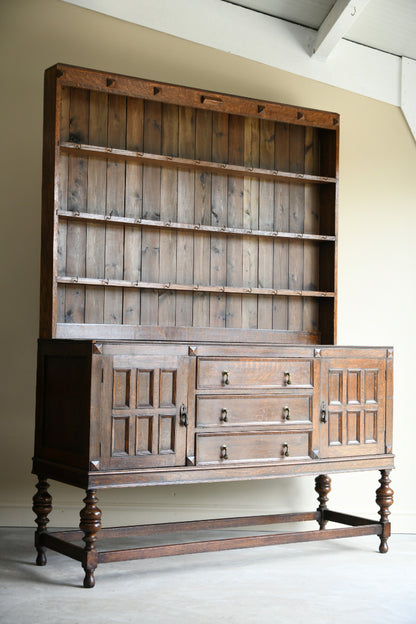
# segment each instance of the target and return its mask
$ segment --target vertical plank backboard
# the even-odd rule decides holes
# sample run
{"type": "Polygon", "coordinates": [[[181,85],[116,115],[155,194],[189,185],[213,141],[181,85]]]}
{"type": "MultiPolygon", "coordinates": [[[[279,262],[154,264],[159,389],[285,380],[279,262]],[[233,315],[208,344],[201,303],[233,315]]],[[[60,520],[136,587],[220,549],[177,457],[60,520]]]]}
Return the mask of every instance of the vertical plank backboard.
{"type": "MultiPolygon", "coordinates": [[[[211,221],[211,174],[207,172],[195,172],[195,224],[209,225],[211,221]]],[[[194,234],[194,278],[195,284],[206,285],[210,284],[210,234],[203,232],[194,234]]],[[[209,161],[211,157],[212,133],[212,112],[197,109],[196,114],[195,145],[195,155],[197,159],[209,161]]],[[[202,293],[194,293],[193,304],[193,326],[198,327],[209,327],[210,317],[209,295],[202,293]]]]}
{"type": "MultiPolygon", "coordinates": [[[[137,163],[126,162],[125,216],[131,218],[138,219],[142,218],[143,167],[137,163]]],[[[128,281],[137,281],[141,279],[141,253],[142,233],[140,228],[126,227],[124,243],[124,279],[128,281]]],[[[143,113],[144,105],[143,100],[132,98],[127,98],[126,121],[126,150],[143,151],[143,113]]],[[[140,291],[132,289],[125,289],[123,295],[123,324],[138,325],[140,321],[140,291]]]]}
{"type": "MultiPolygon", "coordinates": [[[[226,210],[227,200],[227,177],[223,175],[212,174],[211,224],[217,226],[227,226],[227,214],[226,210]]],[[[211,235],[211,284],[215,286],[226,286],[226,237],[221,235],[211,235]]],[[[213,112],[212,157],[214,162],[227,162],[228,156],[228,114],[213,112]]],[[[226,297],[223,293],[215,293],[210,296],[210,327],[225,327],[226,297]]]]}
{"type": "MultiPolygon", "coordinates": [[[[250,230],[257,230],[259,226],[258,210],[259,196],[259,181],[253,177],[245,177],[243,184],[243,227],[250,230]]],[[[244,236],[242,244],[243,286],[249,288],[258,287],[258,239],[250,236],[244,236]]],[[[244,123],[244,165],[248,167],[259,167],[259,119],[245,118],[244,123]]],[[[254,329],[258,327],[258,319],[257,308],[258,300],[257,295],[248,295],[243,296],[242,307],[242,328],[254,329]]]]}
{"type": "MultiPolygon", "coordinates": [[[[274,182],[267,180],[261,180],[259,193],[259,229],[269,231],[273,230],[274,214],[274,182]]],[[[267,169],[274,169],[275,155],[275,126],[274,122],[267,120],[260,120],[260,167],[267,169]]],[[[273,287],[273,241],[269,238],[260,238],[259,243],[259,273],[258,278],[260,287],[267,288],[273,287]]],[[[272,300],[270,296],[259,296],[258,301],[258,327],[261,329],[272,329],[272,300]]]]}
{"type": "MultiPolygon", "coordinates": [[[[68,164],[68,195],[67,210],[74,212],[85,212],[87,195],[87,162],[86,158],[70,156],[68,164]]],[[[86,260],[86,224],[69,222],[67,228],[67,259],[66,266],[67,274],[74,277],[85,276],[86,260]]],[[[72,89],[70,100],[69,140],[73,142],[88,142],[89,96],[89,91],[81,89],[72,89]]],[[[85,287],[77,285],[66,287],[65,314],[65,322],[76,323],[84,323],[85,317],[85,287]]]]}
{"type": "MultiPolygon", "coordinates": [[[[243,201],[244,179],[239,177],[228,176],[227,218],[228,227],[237,228],[243,227],[243,201]]],[[[226,255],[227,285],[241,287],[243,280],[242,247],[242,236],[230,236],[227,241],[226,255]]],[[[229,132],[228,159],[231,164],[244,165],[244,118],[232,114],[229,118],[229,132]]],[[[242,328],[242,295],[227,295],[226,304],[226,327],[242,328]]]]}
{"type": "MultiPolygon", "coordinates": [[[[303,286],[305,290],[319,290],[319,251],[318,244],[312,241],[304,241],[304,281],[303,286]]],[[[310,233],[319,234],[319,188],[315,185],[305,185],[304,196],[305,213],[303,232],[310,233]]],[[[317,130],[311,127],[305,127],[305,173],[315,174],[319,169],[319,155],[317,130]]],[[[319,319],[319,303],[316,299],[310,298],[305,298],[303,305],[303,329],[307,331],[317,331],[319,319]]]]}
{"type": "MultiPolygon", "coordinates": [[[[299,290],[303,289],[304,247],[302,240],[291,240],[289,243],[289,288],[293,290],[299,290]]],[[[302,233],[304,226],[304,214],[305,210],[304,201],[305,191],[304,186],[300,184],[290,184],[290,212],[289,227],[291,232],[297,232],[302,233]]],[[[295,173],[304,172],[305,160],[305,129],[301,126],[292,126],[290,129],[290,170],[295,173]]],[[[289,322],[288,329],[292,330],[301,331],[303,327],[303,300],[299,297],[289,297],[289,322]]]]}
{"type": "MultiPolygon", "coordinates": [[[[178,221],[182,223],[194,223],[194,213],[195,191],[194,186],[195,172],[191,169],[180,169],[178,173],[178,221]]],[[[176,279],[178,283],[192,284],[194,279],[193,272],[193,233],[189,231],[177,233],[176,279]]],[[[188,107],[181,107],[179,111],[179,157],[190,158],[195,158],[195,109],[188,107]]],[[[193,292],[177,292],[176,297],[176,326],[192,326],[193,292]]]]}
{"type": "MultiPolygon", "coordinates": [[[[60,154],[59,163],[59,210],[67,211],[68,199],[68,155],[64,154],[60,154]]],[[[57,265],[58,276],[66,275],[67,271],[66,267],[67,243],[67,220],[60,220],[58,230],[57,265]]],[[[69,138],[70,90],[70,87],[62,87],[61,92],[60,123],[60,140],[66,142],[69,138]]],[[[66,287],[62,284],[58,286],[57,295],[57,322],[61,323],[65,322],[65,299],[66,287]]]]}
{"type": "MultiPolygon", "coordinates": [[[[173,168],[166,168],[161,170],[161,196],[160,219],[166,222],[178,220],[178,170],[173,168]]],[[[160,281],[164,283],[175,282],[176,278],[177,256],[176,258],[177,236],[176,230],[160,230],[160,281]]],[[[164,103],[162,113],[162,153],[171,156],[178,156],[179,111],[178,106],[164,103]]],[[[176,292],[169,290],[159,292],[159,326],[170,326],[175,325],[176,315],[176,292]]]]}
{"type": "MultiPolygon", "coordinates": [[[[287,289],[289,285],[288,270],[289,272],[289,244],[287,240],[282,238],[274,240],[274,246],[273,287],[278,288],[287,289]]],[[[276,231],[289,232],[290,208],[290,184],[283,182],[275,183],[275,203],[274,228],[276,231]]],[[[275,143],[275,168],[282,171],[289,171],[290,167],[290,132],[288,124],[276,122],[275,127],[276,136],[275,143]]],[[[288,297],[282,296],[273,298],[273,328],[284,330],[288,329],[288,316],[289,306],[288,297]]]]}
{"type": "MultiPolygon", "coordinates": [[[[107,174],[107,165],[105,159],[89,158],[88,165],[87,212],[94,214],[105,214],[106,208],[107,174]]],[[[86,253],[86,276],[92,278],[103,278],[105,273],[105,229],[102,224],[88,223],[87,228],[86,253]]],[[[107,133],[108,125],[108,94],[91,90],[90,95],[89,120],[89,140],[93,145],[106,146],[108,139],[107,133]]],[[[104,290],[97,288],[87,288],[85,299],[85,323],[104,323],[104,290]]]]}
{"type": "MultiPolygon", "coordinates": [[[[161,180],[161,168],[144,165],[143,170],[143,219],[160,220],[161,180]]],[[[142,232],[142,281],[159,282],[160,253],[160,232],[155,228],[145,228],[142,232]]],[[[160,103],[151,101],[145,101],[144,110],[144,129],[143,148],[145,152],[160,153],[161,149],[161,139],[162,107],[160,103]]],[[[158,319],[158,292],[144,289],[141,294],[141,325],[157,325],[158,319]]]]}
{"type": "MultiPolygon", "coordinates": [[[[107,167],[107,197],[106,214],[118,216],[124,216],[125,210],[125,165],[124,161],[109,160],[107,167]]],[[[124,232],[122,227],[107,224],[106,230],[105,255],[105,278],[112,279],[123,279],[124,232]]],[[[126,97],[110,94],[108,104],[108,142],[111,147],[125,149],[126,135],[126,97]]],[[[123,316],[123,294],[121,289],[110,288],[105,290],[104,311],[104,322],[111,324],[121,324],[123,316]]]]}

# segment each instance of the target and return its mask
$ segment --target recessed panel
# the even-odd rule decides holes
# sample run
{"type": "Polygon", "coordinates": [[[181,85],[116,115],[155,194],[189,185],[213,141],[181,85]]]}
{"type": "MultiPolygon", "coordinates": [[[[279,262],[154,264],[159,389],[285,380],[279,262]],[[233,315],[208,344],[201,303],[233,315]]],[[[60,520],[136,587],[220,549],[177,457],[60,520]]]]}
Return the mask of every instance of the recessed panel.
{"type": "Polygon", "coordinates": [[[129,455],[129,417],[119,417],[113,416],[112,421],[112,456],[129,455]]]}
{"type": "Polygon", "coordinates": [[[343,370],[338,370],[330,369],[328,372],[328,401],[330,405],[338,404],[342,404],[343,388],[343,370]]]}
{"type": "Polygon", "coordinates": [[[377,403],[378,399],[378,370],[364,370],[365,398],[365,403],[377,403]]]}
{"type": "Polygon", "coordinates": [[[347,370],[347,404],[359,404],[361,399],[361,370],[347,370]]]}
{"type": "Polygon", "coordinates": [[[136,440],[135,449],[136,455],[148,454],[152,454],[153,420],[153,416],[136,416],[136,440]]]}
{"type": "Polygon", "coordinates": [[[153,384],[154,374],[153,370],[137,370],[137,379],[136,402],[136,408],[153,406],[153,384]]]}
{"type": "Polygon", "coordinates": [[[159,453],[167,453],[174,452],[175,448],[175,416],[161,415],[159,422],[159,453]]]}
{"type": "Polygon", "coordinates": [[[160,393],[159,407],[172,407],[176,405],[176,370],[161,370],[160,372],[159,395],[160,393]]]}
{"type": "Polygon", "coordinates": [[[348,411],[346,415],[347,421],[347,444],[360,444],[360,412],[348,411]]]}
{"type": "Polygon", "coordinates": [[[373,443],[377,442],[377,423],[378,411],[365,411],[364,416],[364,427],[365,443],[373,443]]]}
{"type": "Polygon", "coordinates": [[[342,412],[330,412],[328,419],[328,433],[329,439],[328,441],[330,446],[336,446],[342,444],[342,412]]]}
{"type": "Polygon", "coordinates": [[[115,369],[113,375],[113,409],[128,409],[130,406],[130,394],[131,374],[131,370],[127,370],[115,369]]]}

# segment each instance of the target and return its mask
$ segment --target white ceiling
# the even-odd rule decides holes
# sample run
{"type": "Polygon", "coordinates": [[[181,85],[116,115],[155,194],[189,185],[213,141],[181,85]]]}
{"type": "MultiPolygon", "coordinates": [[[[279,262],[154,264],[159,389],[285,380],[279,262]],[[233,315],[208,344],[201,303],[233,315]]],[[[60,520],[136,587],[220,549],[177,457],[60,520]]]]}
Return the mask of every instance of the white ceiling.
{"type": "Polygon", "coordinates": [[[62,0],[83,8],[95,11],[273,67],[344,89],[400,107],[416,141],[416,0],[62,0]]]}
{"type": "MultiPolygon", "coordinates": [[[[402,57],[406,57],[416,60],[416,0],[370,0],[349,29],[344,39],[402,57]]],[[[313,29],[318,30],[335,3],[335,0],[222,0],[227,2],[313,29]]]]}

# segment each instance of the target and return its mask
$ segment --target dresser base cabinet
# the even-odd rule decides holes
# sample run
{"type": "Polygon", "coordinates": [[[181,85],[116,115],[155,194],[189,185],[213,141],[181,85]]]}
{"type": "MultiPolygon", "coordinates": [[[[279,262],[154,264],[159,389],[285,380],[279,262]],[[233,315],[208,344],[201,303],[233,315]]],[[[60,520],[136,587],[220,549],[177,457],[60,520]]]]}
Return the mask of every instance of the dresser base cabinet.
{"type": "Polygon", "coordinates": [[[38,356],[38,388],[36,448],[32,471],[39,477],[33,508],[37,517],[36,543],[39,566],[46,563],[45,547],[81,561],[86,573],[84,586],[93,587],[96,564],[111,561],[373,534],[380,536],[380,552],[387,552],[389,506],[393,503],[389,474],[394,462],[391,450],[391,425],[392,349],[383,348],[321,347],[269,345],[229,345],[210,343],[188,344],[184,343],[40,340],[38,356]],[[102,529],[97,493],[102,488],[280,478],[299,475],[314,475],[319,507],[311,512],[102,529]],[[312,520],[320,525],[316,531],[281,533],[108,551],[96,548],[96,538],[151,535],[189,530],[252,526],[312,520]],[[369,520],[328,510],[327,503],[331,486],[330,473],[378,469],[382,474],[376,496],[381,520],[369,520]],[[87,492],[80,515],[80,531],[49,533],[46,528],[52,505],[48,489],[48,478],[83,488],[87,492]],[[328,521],[345,526],[327,529],[328,521]],[[83,539],[85,547],[75,544],[83,539]]]}

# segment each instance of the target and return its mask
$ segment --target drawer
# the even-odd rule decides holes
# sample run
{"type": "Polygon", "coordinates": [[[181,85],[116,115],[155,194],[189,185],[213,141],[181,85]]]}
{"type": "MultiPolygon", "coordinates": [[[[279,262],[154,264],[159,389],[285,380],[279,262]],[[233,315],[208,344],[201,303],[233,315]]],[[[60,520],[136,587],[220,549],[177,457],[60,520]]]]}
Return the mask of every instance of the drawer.
{"type": "Polygon", "coordinates": [[[271,461],[278,462],[287,461],[291,459],[309,459],[309,433],[285,433],[277,432],[247,433],[223,433],[197,434],[196,455],[197,465],[214,464],[226,466],[235,462],[256,462],[271,461]]]}
{"type": "Polygon", "coordinates": [[[237,387],[281,387],[301,386],[312,387],[312,362],[307,360],[264,358],[200,358],[198,362],[197,381],[197,388],[218,388],[231,389],[237,387]]]}
{"type": "Polygon", "coordinates": [[[251,396],[202,396],[197,397],[197,426],[201,427],[224,426],[231,426],[261,424],[267,425],[300,422],[311,422],[311,396],[267,396],[261,395],[251,396]]]}

